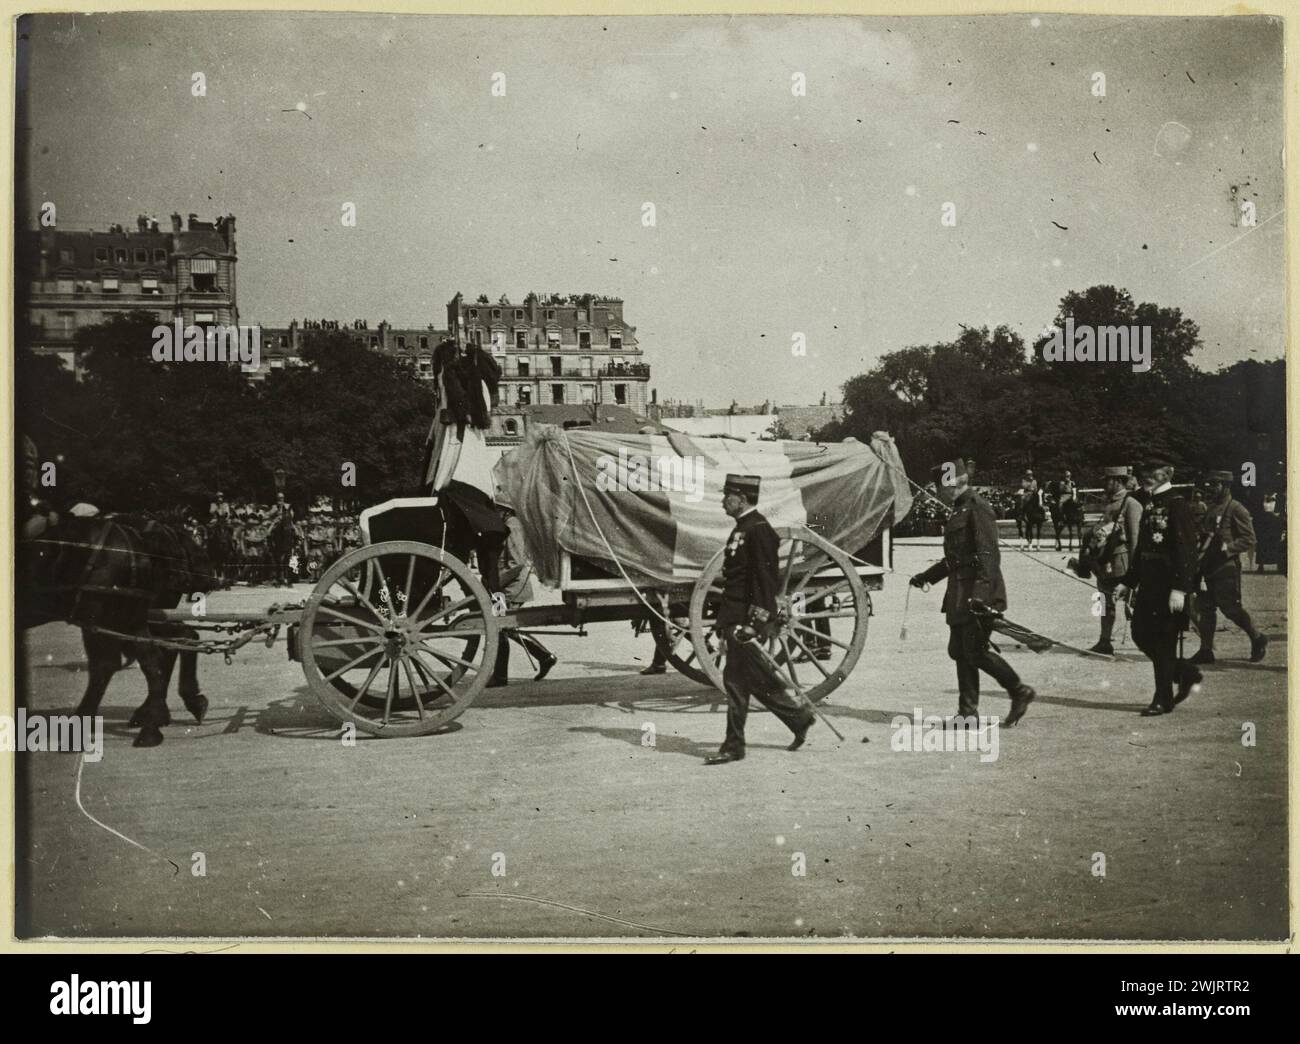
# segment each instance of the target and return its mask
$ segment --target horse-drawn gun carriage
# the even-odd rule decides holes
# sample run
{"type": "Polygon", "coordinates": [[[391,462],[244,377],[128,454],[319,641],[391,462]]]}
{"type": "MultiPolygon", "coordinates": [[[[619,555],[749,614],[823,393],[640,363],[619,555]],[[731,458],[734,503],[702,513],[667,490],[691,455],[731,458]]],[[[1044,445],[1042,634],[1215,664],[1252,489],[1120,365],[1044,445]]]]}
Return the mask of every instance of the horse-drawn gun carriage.
{"type": "MultiPolygon", "coordinates": [[[[489,590],[472,564],[471,546],[450,499],[441,494],[390,501],[362,513],[363,545],[347,552],[327,568],[304,603],[257,612],[195,612],[193,605],[150,606],[145,625],[116,638],[188,652],[223,652],[227,656],[257,638],[271,644],[284,627],[291,658],[300,661],[311,693],[334,718],[376,736],[413,736],[434,733],[465,712],[487,684],[503,635],[559,627],[581,636],[588,624],[652,617],[669,647],[668,660],[682,675],[720,689],[726,647],[715,624],[723,551],[731,526],[719,503],[727,472],[759,475],[765,491],[761,508],[781,538],[778,613],[765,638],[767,658],[786,683],[815,703],[833,691],[855,666],[866,640],[872,591],[880,588],[891,564],[890,527],[910,510],[911,494],[898,452],[886,434],[864,443],[751,442],[670,434],[626,435],[544,429],[504,455],[493,472],[497,501],[519,518],[532,568],[543,583],[560,591],[558,603],[514,606],[489,590]]],[[[166,723],[166,677],[159,694],[151,676],[146,746],[162,740],[156,726],[166,723]]],[[[103,622],[69,619],[88,631],[114,634],[103,622]]],[[[192,712],[196,691],[181,692],[192,712]]]]}
{"type": "Polygon", "coordinates": [[[890,569],[890,525],[909,511],[912,497],[896,448],[885,434],[863,443],[750,442],[671,435],[620,435],[552,429],[533,436],[502,458],[495,471],[497,499],[521,520],[529,557],[539,580],[560,592],[559,603],[513,607],[492,596],[468,563],[448,551],[446,509],[437,496],[390,501],[362,513],[365,544],[337,561],[321,578],[303,608],[291,643],[313,692],[330,713],[368,733],[389,736],[431,734],[465,712],[488,682],[500,637],[507,632],[562,627],[583,635],[588,624],[653,616],[663,628],[674,668],[698,683],[721,688],[726,644],[716,632],[722,553],[731,524],[720,507],[722,481],[729,470],[762,476],[763,510],[781,537],[778,619],[766,639],[768,657],[785,682],[816,702],[834,690],[854,667],[866,642],[871,596],[890,569]]]}

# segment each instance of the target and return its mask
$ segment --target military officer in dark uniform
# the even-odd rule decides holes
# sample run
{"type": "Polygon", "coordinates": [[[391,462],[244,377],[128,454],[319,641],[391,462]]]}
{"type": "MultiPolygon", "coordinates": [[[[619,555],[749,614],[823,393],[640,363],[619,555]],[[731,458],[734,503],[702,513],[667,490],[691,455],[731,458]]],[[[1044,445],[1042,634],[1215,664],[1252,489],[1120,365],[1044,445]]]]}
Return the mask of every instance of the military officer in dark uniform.
{"type": "Polygon", "coordinates": [[[1222,470],[1209,473],[1209,501],[1199,520],[1200,539],[1200,574],[1204,579],[1206,591],[1197,595],[1201,647],[1191,659],[1192,664],[1211,664],[1215,663],[1214,642],[1218,611],[1244,631],[1251,640],[1251,662],[1258,662],[1265,657],[1268,638],[1258,631],[1241,601],[1241,555],[1256,548],[1256,535],[1249,510],[1232,496],[1233,472],[1222,470]]]}
{"type": "Polygon", "coordinates": [[[1013,727],[1024,715],[1036,692],[1022,681],[1011,666],[989,646],[990,626],[969,608],[973,599],[1001,612],[1007,605],[1005,586],[1001,573],[996,519],[991,506],[970,487],[966,463],[959,458],[934,468],[936,492],[951,512],[944,526],[944,558],[909,580],[915,588],[948,579],[942,606],[950,631],[948,654],[956,665],[959,693],[959,717],[972,719],[978,715],[981,670],[993,677],[1011,696],[1011,707],[1003,723],[1013,727]]]}
{"type": "Polygon", "coordinates": [[[726,735],[719,751],[705,760],[708,766],[741,760],[745,755],[745,726],[750,696],[754,696],[795,734],[788,750],[799,749],[816,717],[812,709],[795,698],[785,687],[765,657],[761,645],[769,627],[777,623],[776,595],[779,585],[778,556],[779,538],[764,516],[757,511],[760,477],[728,474],[724,484],[723,509],[736,523],[725,547],[722,575],[723,590],[716,622],[727,643],[724,682],[728,699],[726,735]]]}
{"type": "Polygon", "coordinates": [[[1179,641],[1188,624],[1188,594],[1193,591],[1197,569],[1197,534],[1191,511],[1186,499],[1172,488],[1173,468],[1166,460],[1157,460],[1144,467],[1143,483],[1150,497],[1141,519],[1137,546],[1124,579],[1115,589],[1115,598],[1122,601],[1132,592],[1132,637],[1139,648],[1152,662],[1156,688],[1151,704],[1142,711],[1143,716],[1158,716],[1171,712],[1202,678],[1199,669],[1179,657],[1179,641]]]}

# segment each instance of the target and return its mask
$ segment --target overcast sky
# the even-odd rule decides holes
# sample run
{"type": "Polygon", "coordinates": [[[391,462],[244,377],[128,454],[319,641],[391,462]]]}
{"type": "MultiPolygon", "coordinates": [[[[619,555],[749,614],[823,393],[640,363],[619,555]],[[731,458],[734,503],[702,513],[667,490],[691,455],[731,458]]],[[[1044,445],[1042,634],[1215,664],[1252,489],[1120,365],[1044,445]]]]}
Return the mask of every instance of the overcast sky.
{"type": "Polygon", "coordinates": [[[1008,323],[1030,341],[1054,315],[1061,295],[1100,282],[1126,287],[1136,299],[1181,308],[1202,330],[1201,368],[1284,354],[1282,25],[1268,20],[1026,16],[889,19],[743,17],[534,19],[224,13],[50,17],[30,22],[33,202],[56,201],[61,226],[102,228],[146,213],[238,216],[240,318],[272,327],[303,316],[442,326],[452,293],[595,292],[623,297],[662,398],[813,403],[891,349],[953,338],[964,325],[1008,323]],[[1256,205],[1257,228],[1239,228],[1232,187],[1256,205]],[[793,333],[807,335],[807,358],[791,356],[793,333]],[[191,96],[193,72],[206,74],[207,97],[191,96]],[[356,204],[356,228],[341,225],[343,203],[356,204]],[[806,97],[792,94],[792,74],[806,76],[806,97]],[[656,225],[642,225],[643,203],[655,203],[656,225]],[[940,223],[947,202],[955,205],[956,227],[940,223]],[[504,73],[505,97],[491,94],[496,72],[504,73]],[[1105,74],[1105,97],[1092,95],[1096,72],[1105,74]]]}

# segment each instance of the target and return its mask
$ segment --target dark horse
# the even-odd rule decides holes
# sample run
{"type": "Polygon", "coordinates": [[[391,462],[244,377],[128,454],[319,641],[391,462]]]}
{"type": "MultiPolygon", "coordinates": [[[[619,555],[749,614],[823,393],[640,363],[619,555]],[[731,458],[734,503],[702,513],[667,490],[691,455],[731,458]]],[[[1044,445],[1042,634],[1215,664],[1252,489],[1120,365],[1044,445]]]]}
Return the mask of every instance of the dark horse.
{"type": "MultiPolygon", "coordinates": [[[[161,727],[171,723],[166,698],[178,652],[149,643],[147,638],[197,638],[196,631],[182,623],[149,622],[150,609],[176,609],[184,593],[210,591],[214,580],[199,546],[180,529],[143,516],[113,515],[84,518],[69,516],[23,542],[18,602],[22,627],[58,620],[81,627],[90,680],[75,714],[95,716],[113,673],[135,660],[147,679],[148,693],[144,703],[133,712],[129,724],[141,727],[133,745],[147,748],[163,742],[161,727]]],[[[197,681],[197,652],[179,651],[181,666],[178,688],[183,704],[200,723],[209,705],[197,681]]]]}
{"type": "Polygon", "coordinates": [[[227,575],[227,567],[232,557],[233,545],[233,538],[229,522],[217,517],[208,526],[207,531],[206,552],[216,584],[219,588],[226,589],[230,588],[230,579],[227,575]]]}
{"type": "Polygon", "coordinates": [[[1051,496],[1048,506],[1054,530],[1057,551],[1062,550],[1061,541],[1062,528],[1066,533],[1066,550],[1073,550],[1076,539],[1082,548],[1082,531],[1083,515],[1081,505],[1076,497],[1061,498],[1057,496],[1051,496]]]}

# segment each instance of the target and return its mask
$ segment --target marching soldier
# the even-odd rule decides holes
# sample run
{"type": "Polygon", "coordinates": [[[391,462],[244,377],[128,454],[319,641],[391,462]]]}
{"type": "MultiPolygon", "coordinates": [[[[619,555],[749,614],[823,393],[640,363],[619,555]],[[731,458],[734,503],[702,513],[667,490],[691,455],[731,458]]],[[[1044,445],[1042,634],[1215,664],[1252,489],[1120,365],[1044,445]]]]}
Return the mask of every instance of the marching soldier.
{"type": "Polygon", "coordinates": [[[1106,499],[1102,507],[1101,525],[1097,531],[1101,539],[1091,547],[1091,571],[1095,574],[1098,591],[1103,595],[1104,605],[1099,642],[1091,647],[1091,651],[1110,655],[1115,652],[1111,641],[1116,612],[1115,590],[1127,573],[1132,558],[1136,551],[1143,507],[1127,488],[1129,469],[1123,466],[1111,466],[1104,469],[1104,488],[1106,499]]]}
{"type": "Polygon", "coordinates": [[[1021,681],[1012,667],[989,646],[990,628],[986,621],[970,609],[973,599],[1001,612],[1008,605],[1001,571],[996,518],[989,504],[970,487],[968,468],[960,458],[934,468],[936,489],[941,500],[951,511],[944,528],[944,558],[910,579],[911,586],[920,588],[946,578],[947,585],[942,605],[950,631],[948,655],[955,661],[959,688],[959,717],[976,718],[978,709],[981,670],[993,677],[1008,693],[1012,704],[1003,724],[1013,727],[1023,716],[1037,693],[1021,681]]]}
{"type": "Polygon", "coordinates": [[[1156,688],[1151,704],[1142,711],[1143,716],[1158,716],[1171,712],[1201,680],[1200,670],[1178,657],[1181,634],[1188,627],[1187,596],[1194,588],[1197,565],[1196,529],[1187,500],[1172,488],[1173,467],[1163,460],[1146,465],[1143,481],[1150,497],[1141,519],[1137,547],[1123,581],[1115,588],[1114,597],[1123,601],[1132,591],[1132,633],[1135,643],[1152,662],[1156,688]]]}
{"type": "Polygon", "coordinates": [[[729,474],[724,483],[723,509],[736,523],[725,547],[722,575],[723,590],[717,621],[728,645],[723,677],[728,699],[726,735],[719,751],[705,760],[706,765],[724,764],[745,758],[745,726],[750,696],[754,696],[791,730],[795,736],[787,749],[798,750],[815,720],[815,713],[789,693],[766,660],[761,644],[767,628],[777,621],[776,593],[779,585],[778,556],[779,538],[764,516],[757,511],[760,477],[729,474]]]}
{"type": "Polygon", "coordinates": [[[1209,501],[1200,523],[1201,545],[1200,574],[1205,580],[1205,592],[1198,595],[1200,647],[1190,662],[1194,664],[1211,664],[1215,663],[1214,644],[1218,611],[1247,633],[1251,642],[1250,662],[1260,662],[1265,656],[1268,639],[1256,629],[1250,616],[1241,603],[1241,555],[1255,549],[1256,540],[1252,519],[1248,509],[1231,495],[1233,472],[1222,470],[1210,472],[1209,501]]]}

